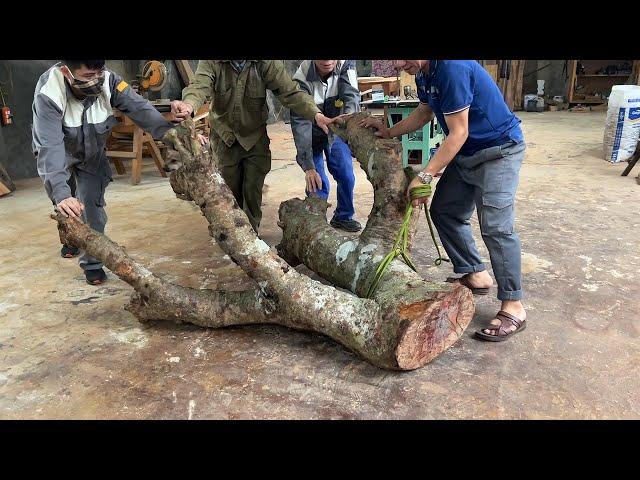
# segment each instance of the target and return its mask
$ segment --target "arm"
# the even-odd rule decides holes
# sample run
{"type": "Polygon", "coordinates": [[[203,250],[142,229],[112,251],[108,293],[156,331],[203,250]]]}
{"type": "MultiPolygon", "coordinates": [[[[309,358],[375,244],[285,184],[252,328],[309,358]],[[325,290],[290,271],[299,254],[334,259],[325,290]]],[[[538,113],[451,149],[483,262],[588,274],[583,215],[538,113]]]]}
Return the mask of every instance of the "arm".
{"type": "Polygon", "coordinates": [[[313,161],[312,144],[312,122],[292,112],[291,113],[291,128],[297,152],[296,157],[296,161],[305,172],[312,169],[315,169],[315,165],[313,161]]]}
{"type": "MultiPolygon", "coordinates": [[[[468,138],[468,116],[469,110],[467,107],[464,111],[446,115],[446,123],[449,129],[449,133],[441,145],[430,159],[426,168],[422,171],[425,173],[430,173],[433,177],[453,160],[468,138]]],[[[413,188],[422,185],[420,178],[416,176],[407,189],[407,194],[413,188]]],[[[417,206],[421,203],[427,204],[428,197],[414,200],[412,205],[417,206]]]]}
{"type": "MultiPolygon", "coordinates": [[[[313,160],[313,151],[312,146],[313,130],[312,121],[305,118],[291,111],[291,127],[297,152],[296,156],[296,160],[305,173],[306,191],[315,192],[322,187],[322,180],[315,168],[315,164],[313,160]]],[[[300,81],[295,80],[299,85],[301,91],[311,95],[309,85],[305,82],[300,81]]]]}
{"type": "Polygon", "coordinates": [[[212,94],[215,80],[215,74],[214,65],[211,60],[200,60],[193,78],[189,85],[182,90],[182,101],[190,106],[191,112],[196,111],[205,103],[207,96],[212,94]]]}
{"type": "Polygon", "coordinates": [[[357,83],[357,72],[354,60],[346,60],[341,70],[338,82],[338,91],[339,96],[345,103],[343,114],[348,114],[358,112],[360,109],[360,94],[357,83]]]}
{"type": "Polygon", "coordinates": [[[469,108],[453,114],[446,115],[446,122],[449,132],[446,138],[433,156],[429,161],[427,168],[422,171],[429,173],[434,176],[448,165],[458,153],[468,138],[468,118],[469,108]]]}
{"type": "Polygon", "coordinates": [[[36,93],[33,104],[33,138],[34,152],[37,156],[37,165],[38,173],[45,185],[46,190],[52,201],[57,204],[67,198],[71,197],[71,190],[67,183],[71,175],[66,166],[66,154],[64,142],[64,134],[62,129],[63,117],[62,110],[48,97],[41,93],[36,93]]]}
{"type": "Polygon", "coordinates": [[[283,62],[279,60],[272,60],[263,62],[264,67],[262,74],[267,88],[273,92],[283,106],[289,108],[298,115],[310,121],[314,120],[318,114],[322,115],[319,109],[310,95],[300,90],[298,83],[294,81],[286,71],[283,62]]]}
{"type": "MultiPolygon", "coordinates": [[[[316,169],[313,161],[312,142],[312,121],[298,114],[294,111],[290,111],[291,124],[291,128],[297,152],[296,161],[305,172],[312,169],[316,169]]],[[[299,86],[300,90],[309,95],[311,94],[309,86],[304,82],[294,80],[299,86]]]]}
{"type": "MultiPolygon", "coordinates": [[[[468,121],[469,109],[473,100],[474,84],[469,69],[452,61],[447,68],[440,90],[441,96],[441,106],[449,132],[445,140],[430,160],[427,167],[423,171],[434,176],[453,160],[467,140],[469,133],[469,125],[468,121]]],[[[410,184],[407,193],[412,188],[421,184],[420,178],[416,177],[410,184]]],[[[427,203],[428,198],[422,198],[412,201],[415,206],[421,203],[427,203]]]]}
{"type": "Polygon", "coordinates": [[[111,72],[110,83],[111,93],[111,105],[124,113],[134,121],[139,126],[152,135],[154,139],[160,139],[166,131],[173,127],[173,124],[165,119],[160,112],[157,111],[149,101],[134,91],[118,74],[111,72]]]}
{"type": "Polygon", "coordinates": [[[406,118],[396,124],[391,128],[387,128],[385,124],[379,120],[372,117],[366,118],[359,123],[359,126],[367,128],[373,127],[378,130],[375,135],[384,138],[390,138],[400,136],[420,129],[434,118],[434,114],[428,104],[420,103],[416,109],[406,118]]]}

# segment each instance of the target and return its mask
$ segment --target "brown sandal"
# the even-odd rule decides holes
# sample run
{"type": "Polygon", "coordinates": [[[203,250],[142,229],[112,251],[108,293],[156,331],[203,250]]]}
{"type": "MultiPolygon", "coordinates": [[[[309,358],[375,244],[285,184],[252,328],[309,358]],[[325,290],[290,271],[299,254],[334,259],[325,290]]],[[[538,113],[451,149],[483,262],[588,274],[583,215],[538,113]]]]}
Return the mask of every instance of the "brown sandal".
{"type": "Polygon", "coordinates": [[[475,332],[475,335],[479,338],[486,341],[499,342],[507,340],[510,336],[523,330],[526,328],[526,321],[512,315],[502,310],[500,310],[495,317],[501,321],[501,325],[491,325],[475,332]],[[497,334],[489,334],[482,332],[486,329],[493,331],[497,331],[497,334]],[[516,329],[512,331],[506,328],[516,325],[516,329]],[[505,328],[505,321],[507,325],[505,328]]]}
{"type": "Polygon", "coordinates": [[[474,295],[487,295],[489,292],[489,288],[480,288],[471,286],[468,280],[467,274],[461,277],[450,277],[445,280],[451,283],[457,282],[470,289],[474,295]]]}

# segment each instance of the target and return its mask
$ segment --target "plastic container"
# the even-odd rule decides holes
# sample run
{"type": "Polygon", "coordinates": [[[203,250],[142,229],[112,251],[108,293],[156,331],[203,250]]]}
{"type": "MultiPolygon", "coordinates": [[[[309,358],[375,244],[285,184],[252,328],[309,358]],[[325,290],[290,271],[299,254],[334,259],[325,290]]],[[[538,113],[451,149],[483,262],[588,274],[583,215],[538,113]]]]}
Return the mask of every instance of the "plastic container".
{"type": "Polygon", "coordinates": [[[640,86],[630,85],[617,85],[612,87],[611,94],[608,101],[608,106],[603,139],[603,145],[604,159],[613,163],[627,161],[634,153],[640,134],[640,86]]]}
{"type": "Polygon", "coordinates": [[[528,94],[524,96],[524,100],[523,104],[525,111],[540,112],[544,111],[544,98],[534,94],[528,94]]]}

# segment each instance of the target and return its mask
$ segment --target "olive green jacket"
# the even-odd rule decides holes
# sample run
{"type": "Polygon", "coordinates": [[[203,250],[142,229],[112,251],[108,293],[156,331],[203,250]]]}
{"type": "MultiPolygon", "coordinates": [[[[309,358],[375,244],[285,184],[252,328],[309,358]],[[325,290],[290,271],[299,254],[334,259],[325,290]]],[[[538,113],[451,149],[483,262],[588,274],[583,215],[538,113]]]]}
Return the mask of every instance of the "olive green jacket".
{"type": "Polygon", "coordinates": [[[268,117],[268,109],[266,101],[266,89],[271,90],[282,104],[304,118],[313,121],[316,114],[320,111],[311,96],[300,90],[299,86],[286,71],[283,62],[279,60],[247,60],[241,72],[236,71],[229,60],[200,60],[192,81],[182,92],[183,101],[192,105],[195,113],[211,95],[211,108],[209,119],[212,130],[230,147],[236,139],[245,150],[250,150],[266,132],[266,124],[268,117]]]}

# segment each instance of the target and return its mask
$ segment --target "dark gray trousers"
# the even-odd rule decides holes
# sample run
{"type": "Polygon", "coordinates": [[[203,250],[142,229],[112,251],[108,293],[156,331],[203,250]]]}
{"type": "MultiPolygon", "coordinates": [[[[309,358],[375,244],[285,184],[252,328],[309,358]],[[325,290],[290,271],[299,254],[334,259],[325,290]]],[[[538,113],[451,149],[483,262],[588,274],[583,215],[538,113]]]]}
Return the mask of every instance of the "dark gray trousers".
{"type": "Polygon", "coordinates": [[[521,283],[521,252],[519,236],[514,231],[515,214],[514,205],[520,170],[526,147],[525,143],[510,142],[503,145],[484,149],[471,156],[457,155],[445,170],[437,185],[430,209],[434,224],[438,232],[443,246],[451,260],[456,273],[478,272],[485,270],[472,235],[470,220],[475,207],[477,211],[482,236],[489,253],[494,275],[498,283],[498,300],[520,300],[523,295],[521,283]]]}

